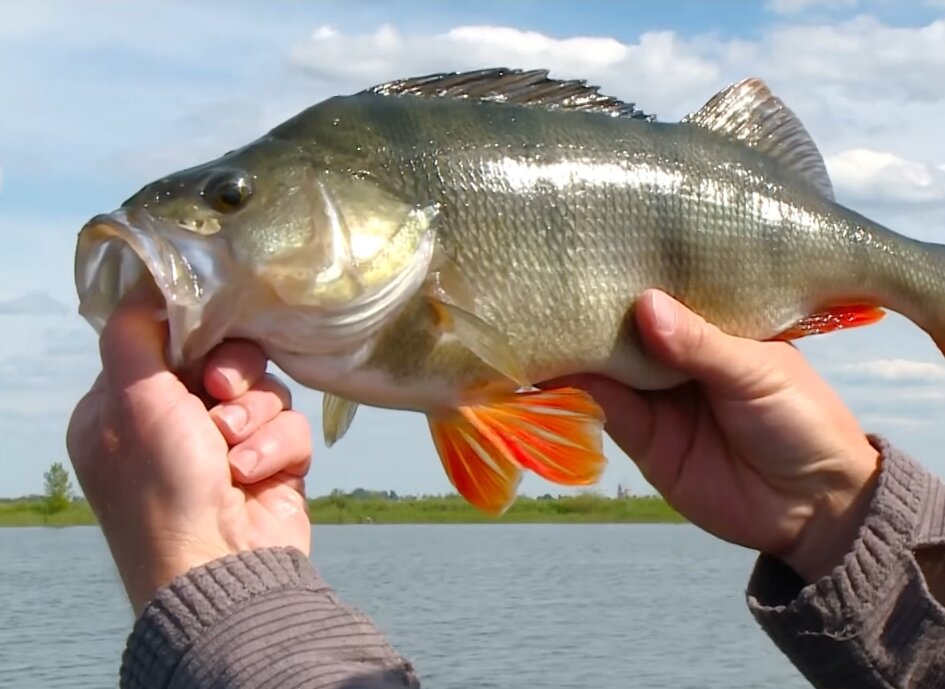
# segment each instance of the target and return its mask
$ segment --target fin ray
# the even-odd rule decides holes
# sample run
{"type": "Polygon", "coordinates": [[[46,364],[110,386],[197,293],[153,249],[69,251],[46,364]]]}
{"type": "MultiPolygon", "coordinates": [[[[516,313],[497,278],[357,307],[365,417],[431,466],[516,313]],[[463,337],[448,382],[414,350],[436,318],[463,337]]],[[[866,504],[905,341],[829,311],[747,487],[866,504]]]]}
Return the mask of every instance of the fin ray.
{"type": "Polygon", "coordinates": [[[633,104],[599,93],[599,87],[587,85],[584,80],[562,80],[549,78],[547,69],[525,70],[500,67],[465,72],[439,73],[388,82],[371,87],[361,92],[389,96],[409,95],[414,96],[480,100],[563,110],[593,112],[631,119],[654,120],[656,116],[642,112],[633,104]]]}
{"type": "Polygon", "coordinates": [[[520,468],[507,457],[506,453],[488,444],[474,429],[449,419],[431,419],[429,423],[434,443],[448,478],[460,495],[476,508],[495,516],[503,514],[514,501],[522,473],[520,468]]]}
{"type": "Polygon", "coordinates": [[[358,408],[358,403],[330,393],[323,393],[322,412],[322,421],[323,435],[327,448],[331,446],[344,437],[353,420],[358,408]]]}
{"type": "Polygon", "coordinates": [[[521,366],[513,352],[507,338],[496,329],[474,314],[453,304],[431,298],[429,300],[437,315],[440,327],[455,336],[468,349],[490,366],[517,383],[520,387],[528,387],[529,383],[521,366]]]}
{"type": "Polygon", "coordinates": [[[759,78],[748,78],[727,87],[716,94],[701,108],[683,118],[682,122],[693,124],[724,135],[770,156],[813,186],[830,200],[834,198],[833,188],[821,153],[808,132],[799,119],[759,78]]]}
{"type": "Polygon", "coordinates": [[[494,514],[502,514],[514,500],[522,469],[527,469],[547,480],[562,485],[576,486],[593,484],[600,479],[606,464],[602,449],[604,414],[588,394],[574,387],[513,393],[485,403],[461,406],[457,414],[441,419],[431,418],[429,422],[436,447],[449,479],[464,498],[479,509],[494,514]]]}
{"type": "Polygon", "coordinates": [[[831,307],[814,313],[801,319],[792,326],[770,339],[785,341],[793,340],[812,335],[828,333],[838,330],[860,327],[871,325],[882,319],[886,313],[884,309],[872,304],[851,304],[831,307]]]}

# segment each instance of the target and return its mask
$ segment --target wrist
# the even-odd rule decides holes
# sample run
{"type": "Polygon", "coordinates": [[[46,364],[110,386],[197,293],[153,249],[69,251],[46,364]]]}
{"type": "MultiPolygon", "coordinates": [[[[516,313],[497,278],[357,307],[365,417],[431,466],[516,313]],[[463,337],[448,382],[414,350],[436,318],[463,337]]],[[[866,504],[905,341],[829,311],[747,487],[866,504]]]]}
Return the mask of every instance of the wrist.
{"type": "Polygon", "coordinates": [[[228,548],[207,543],[195,543],[188,539],[165,540],[152,536],[147,553],[139,551],[130,558],[116,557],[127,594],[135,614],[139,615],[160,589],[168,585],[176,578],[209,563],[231,554],[228,548]]]}
{"type": "Polygon", "coordinates": [[[879,476],[881,453],[864,438],[864,446],[852,458],[844,463],[844,469],[817,501],[793,548],[780,558],[789,566],[807,583],[812,583],[830,574],[835,568],[841,565],[846,555],[850,552],[867,517],[879,476]]]}

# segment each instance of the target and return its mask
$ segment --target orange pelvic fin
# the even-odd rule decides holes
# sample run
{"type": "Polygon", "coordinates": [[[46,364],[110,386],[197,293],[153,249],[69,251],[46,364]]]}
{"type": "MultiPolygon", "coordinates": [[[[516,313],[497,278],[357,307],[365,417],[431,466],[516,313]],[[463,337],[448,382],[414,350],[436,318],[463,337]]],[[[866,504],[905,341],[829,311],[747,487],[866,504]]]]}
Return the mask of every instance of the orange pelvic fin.
{"type": "Polygon", "coordinates": [[[871,325],[882,319],[886,313],[882,308],[869,304],[854,304],[837,306],[805,317],[783,332],[770,339],[777,340],[792,340],[812,335],[827,333],[838,330],[871,325]]]}
{"type": "Polygon", "coordinates": [[[514,501],[522,469],[528,469],[549,481],[565,485],[586,485],[598,481],[607,463],[602,451],[603,412],[586,392],[572,388],[562,388],[509,394],[487,403],[460,407],[457,414],[443,419],[430,419],[431,432],[446,473],[460,494],[477,508],[495,515],[501,515],[514,501]]]}

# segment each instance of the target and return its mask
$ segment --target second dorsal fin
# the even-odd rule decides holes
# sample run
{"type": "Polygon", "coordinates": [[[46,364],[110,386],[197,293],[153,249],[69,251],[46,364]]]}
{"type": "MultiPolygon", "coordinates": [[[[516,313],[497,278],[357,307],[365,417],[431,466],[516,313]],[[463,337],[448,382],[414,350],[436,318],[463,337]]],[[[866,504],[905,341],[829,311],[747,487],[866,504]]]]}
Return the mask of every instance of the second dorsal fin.
{"type": "Polygon", "coordinates": [[[699,110],[688,115],[682,120],[728,136],[768,155],[813,185],[828,198],[834,199],[832,186],[822,156],[810,135],[797,117],[760,79],[750,78],[728,86],[714,96],[699,110]]]}
{"type": "Polygon", "coordinates": [[[589,86],[584,80],[560,80],[548,78],[548,70],[525,70],[502,68],[493,68],[459,73],[440,73],[392,81],[371,87],[363,92],[384,95],[405,95],[480,100],[543,107],[549,109],[559,109],[601,113],[613,116],[652,121],[655,117],[636,108],[634,103],[626,103],[616,98],[599,93],[597,86],[589,86]]]}

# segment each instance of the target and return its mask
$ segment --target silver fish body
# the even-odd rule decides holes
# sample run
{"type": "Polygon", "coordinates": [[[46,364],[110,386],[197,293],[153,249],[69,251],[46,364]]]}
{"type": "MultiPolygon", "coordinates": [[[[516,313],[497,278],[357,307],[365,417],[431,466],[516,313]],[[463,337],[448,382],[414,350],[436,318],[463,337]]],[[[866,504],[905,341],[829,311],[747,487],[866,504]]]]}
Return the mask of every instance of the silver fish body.
{"type": "Polygon", "coordinates": [[[197,357],[225,337],[247,337],[260,343],[279,366],[305,385],[326,391],[325,434],[330,443],[344,435],[359,403],[421,411],[429,416],[438,450],[452,481],[473,503],[495,512],[507,507],[522,468],[562,483],[589,483],[599,474],[599,411],[575,396],[509,397],[539,382],[578,372],[600,372],[641,389],[668,388],[683,379],[646,357],[632,322],[633,301],[647,288],[662,288],[729,333],[757,339],[794,337],[872,322],[879,307],[900,311],[942,343],[945,339],[945,250],[904,237],[836,203],[820,153],[795,115],[758,80],[748,79],[722,91],[680,123],[664,123],[580,83],[550,80],[544,72],[486,71],[396,81],[315,105],[240,150],[150,184],[124,204],[122,214],[95,218],[80,234],[76,280],[84,312],[98,328],[127,285],[150,274],[169,304],[174,361],[197,357]],[[583,418],[585,426],[556,425],[548,416],[583,418]],[[588,451],[577,458],[563,449],[570,443],[588,451]]]}

